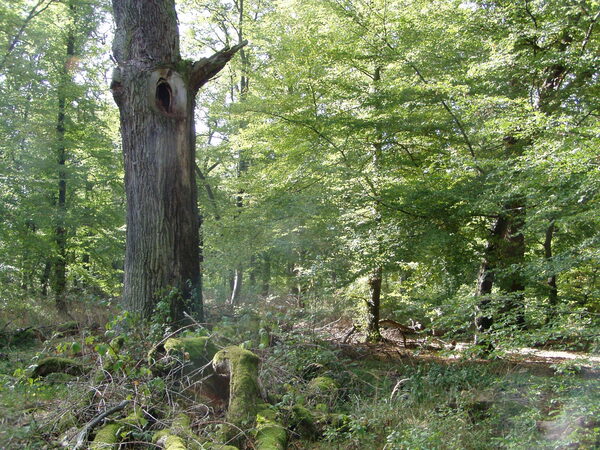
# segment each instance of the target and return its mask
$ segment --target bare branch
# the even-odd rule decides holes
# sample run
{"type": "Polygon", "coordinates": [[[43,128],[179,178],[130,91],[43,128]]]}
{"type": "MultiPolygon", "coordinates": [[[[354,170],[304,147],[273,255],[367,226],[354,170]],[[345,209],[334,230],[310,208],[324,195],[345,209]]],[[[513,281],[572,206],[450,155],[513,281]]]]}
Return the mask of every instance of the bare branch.
{"type": "Polygon", "coordinates": [[[130,400],[124,400],[115,406],[97,416],[92,420],[85,425],[82,430],[78,433],[77,438],[76,445],[72,448],[77,449],[82,447],[90,431],[95,427],[105,418],[125,408],[130,402],[130,400]]]}
{"type": "Polygon", "coordinates": [[[246,46],[248,42],[245,40],[238,44],[232,47],[225,47],[208,58],[204,58],[196,62],[192,66],[192,70],[190,78],[190,87],[194,93],[207,82],[220,72],[239,50],[246,46]]]}

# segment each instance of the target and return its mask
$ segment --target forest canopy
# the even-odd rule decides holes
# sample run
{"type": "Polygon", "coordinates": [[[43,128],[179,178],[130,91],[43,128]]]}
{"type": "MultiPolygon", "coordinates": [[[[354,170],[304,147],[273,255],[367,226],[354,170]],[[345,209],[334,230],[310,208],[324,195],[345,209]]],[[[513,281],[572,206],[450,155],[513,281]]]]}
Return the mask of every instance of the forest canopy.
{"type": "MultiPolygon", "coordinates": [[[[380,300],[384,316],[460,333],[473,333],[472,316],[478,308],[480,331],[515,325],[529,330],[553,324],[576,334],[599,313],[598,116],[598,5],[594,2],[535,1],[501,2],[353,0],[295,1],[213,1],[178,1],[182,54],[195,59],[246,40],[250,43],[197,95],[195,173],[201,228],[202,291],[205,301],[233,305],[243,301],[262,302],[279,296],[295,296],[299,308],[325,304],[349,307],[354,318],[378,313],[380,300]]],[[[63,310],[110,301],[121,294],[125,230],[123,172],[116,106],[108,94],[111,69],[112,14],[107,1],[16,1],[2,7],[0,78],[2,221],[0,247],[3,309],[31,308],[52,300],[63,310]]]]}
{"type": "Polygon", "coordinates": [[[177,0],[16,0],[0,4],[0,410],[0,447],[51,441],[72,448],[148,448],[319,448],[594,448],[599,445],[598,353],[600,345],[600,7],[598,0],[177,0]],[[540,349],[565,352],[541,357],[540,349]]]}

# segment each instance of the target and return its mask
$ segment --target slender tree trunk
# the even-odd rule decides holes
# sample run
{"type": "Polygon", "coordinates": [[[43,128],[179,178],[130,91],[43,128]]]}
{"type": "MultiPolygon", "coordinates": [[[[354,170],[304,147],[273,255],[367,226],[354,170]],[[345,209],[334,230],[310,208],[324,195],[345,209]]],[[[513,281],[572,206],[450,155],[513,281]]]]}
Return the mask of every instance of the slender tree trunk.
{"type": "Polygon", "coordinates": [[[203,288],[204,266],[204,217],[200,212],[198,215],[198,223],[199,229],[198,233],[199,239],[198,249],[199,269],[198,281],[196,295],[193,299],[192,308],[192,312],[195,318],[204,320],[203,307],[203,288]]]}
{"type": "MultiPolygon", "coordinates": [[[[556,313],[556,307],[558,303],[557,275],[552,268],[551,273],[547,280],[548,294],[548,302],[549,306],[546,321],[548,323],[553,319],[556,313]]],[[[546,262],[551,264],[553,259],[552,242],[556,228],[554,219],[549,224],[545,234],[544,249],[545,258],[546,262]]]]}
{"type": "MultiPolygon", "coordinates": [[[[383,277],[383,267],[379,264],[372,270],[368,280],[370,295],[366,301],[367,313],[367,336],[366,340],[369,342],[379,342],[382,338],[379,327],[381,294],[383,277]]],[[[379,203],[373,202],[372,208],[374,217],[375,229],[377,240],[376,250],[378,259],[382,255],[383,251],[383,247],[380,236],[381,230],[381,220],[382,218],[379,203]]],[[[373,166],[376,173],[380,171],[380,162],[383,146],[383,133],[378,130],[373,145],[373,166]]],[[[373,92],[378,92],[382,69],[378,65],[374,70],[373,77],[373,92]]]]}
{"type": "Polygon", "coordinates": [[[498,263],[498,249],[501,244],[501,239],[505,236],[508,229],[508,223],[507,219],[504,215],[500,215],[495,221],[491,230],[484,252],[484,256],[480,266],[477,282],[476,296],[480,298],[479,303],[476,308],[475,323],[477,332],[476,337],[476,343],[481,341],[481,335],[486,333],[492,326],[494,322],[494,317],[490,308],[492,305],[492,300],[490,296],[492,292],[494,281],[496,268],[498,263]]]}
{"type": "Polygon", "coordinates": [[[231,288],[230,305],[237,305],[239,302],[241,297],[243,278],[243,268],[240,264],[233,272],[231,288]]]}
{"type": "Polygon", "coordinates": [[[112,0],[116,27],[113,50],[118,67],[114,72],[111,87],[114,99],[119,107],[125,169],[125,185],[127,200],[127,228],[123,301],[126,309],[149,317],[160,299],[171,291],[171,319],[176,322],[182,319],[184,311],[196,311],[197,319],[204,320],[199,297],[200,281],[199,232],[195,170],[195,142],[194,115],[195,97],[198,89],[220,71],[231,58],[245,43],[218,52],[212,56],[193,63],[181,59],[179,51],[179,38],[174,0],[112,0]]]}
{"type": "Polygon", "coordinates": [[[270,290],[271,268],[271,263],[270,258],[268,254],[266,254],[263,259],[262,281],[261,294],[264,297],[268,297],[270,290]]]}
{"type": "Polygon", "coordinates": [[[40,284],[41,288],[40,290],[40,294],[45,297],[48,295],[48,291],[49,283],[51,272],[52,264],[50,260],[46,260],[45,264],[44,265],[44,269],[40,278],[40,284]]]}
{"type": "MultiPolygon", "coordinates": [[[[66,59],[63,65],[58,91],[58,110],[56,130],[57,136],[57,142],[56,155],[58,167],[58,187],[56,209],[56,222],[54,232],[54,238],[56,245],[56,254],[52,266],[54,270],[53,279],[53,289],[57,311],[63,316],[70,317],[66,297],[67,244],[66,213],[67,175],[66,166],[67,154],[65,132],[66,134],[66,103],[68,86],[70,82],[70,68],[75,55],[75,37],[74,30],[70,29],[67,36],[66,49],[66,59]]],[[[74,6],[70,5],[71,14],[74,12],[74,6]]]]}
{"type": "MultiPolygon", "coordinates": [[[[248,56],[245,50],[240,48],[241,74],[239,84],[239,101],[243,102],[247,95],[249,86],[248,67],[248,56]]],[[[234,281],[231,293],[230,302],[233,305],[238,304],[241,298],[244,273],[243,266],[240,262],[234,270],[234,281]]],[[[237,32],[238,42],[242,42],[244,37],[244,0],[236,0],[234,3],[238,11],[238,17],[237,32]]],[[[239,179],[248,169],[248,163],[242,150],[237,151],[238,159],[237,175],[239,179]]],[[[243,200],[244,190],[239,190],[236,200],[236,205],[239,213],[243,209],[243,200]]],[[[245,123],[241,123],[241,128],[245,128],[245,123]]]]}
{"type": "Polygon", "coordinates": [[[250,259],[250,267],[248,271],[249,275],[249,284],[252,290],[254,291],[256,287],[256,283],[257,263],[256,256],[253,254],[250,259]]]}
{"type": "Polygon", "coordinates": [[[379,327],[380,313],[380,306],[382,282],[382,277],[383,271],[381,266],[378,266],[370,275],[368,281],[370,292],[370,296],[367,302],[367,342],[377,342],[381,340],[381,336],[379,327]]]}

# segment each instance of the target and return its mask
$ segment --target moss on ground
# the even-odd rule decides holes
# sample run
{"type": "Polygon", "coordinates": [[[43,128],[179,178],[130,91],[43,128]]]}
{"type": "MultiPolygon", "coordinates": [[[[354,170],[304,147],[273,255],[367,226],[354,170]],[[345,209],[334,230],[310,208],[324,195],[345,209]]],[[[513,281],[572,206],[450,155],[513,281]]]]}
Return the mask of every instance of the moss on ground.
{"type": "Polygon", "coordinates": [[[255,448],[258,450],[282,450],[286,448],[287,438],[287,431],[282,425],[277,422],[276,417],[276,413],[267,405],[265,404],[260,406],[256,418],[256,429],[255,448]]]}
{"type": "Polygon", "coordinates": [[[63,373],[76,376],[85,374],[90,370],[79,362],[69,358],[51,357],[47,357],[38,362],[37,366],[32,370],[32,378],[44,377],[52,373],[63,373]]]}
{"type": "Polygon", "coordinates": [[[327,393],[329,394],[334,393],[338,390],[338,386],[336,382],[332,378],[325,376],[320,376],[311,380],[309,384],[309,393],[320,394],[327,393]]]}
{"type": "Polygon", "coordinates": [[[113,449],[117,447],[119,440],[119,435],[122,425],[117,423],[109,423],[100,428],[96,434],[95,438],[90,444],[90,450],[113,449]]]}
{"type": "Polygon", "coordinates": [[[192,433],[190,419],[186,414],[181,413],[176,416],[173,421],[171,427],[156,432],[153,436],[152,442],[168,450],[182,450],[194,448],[202,448],[197,442],[198,438],[192,433]]]}
{"type": "Polygon", "coordinates": [[[216,346],[209,337],[202,336],[200,337],[193,337],[171,338],[164,343],[164,347],[167,354],[176,355],[184,361],[190,361],[192,370],[198,370],[209,364],[218,350],[216,346]]]}

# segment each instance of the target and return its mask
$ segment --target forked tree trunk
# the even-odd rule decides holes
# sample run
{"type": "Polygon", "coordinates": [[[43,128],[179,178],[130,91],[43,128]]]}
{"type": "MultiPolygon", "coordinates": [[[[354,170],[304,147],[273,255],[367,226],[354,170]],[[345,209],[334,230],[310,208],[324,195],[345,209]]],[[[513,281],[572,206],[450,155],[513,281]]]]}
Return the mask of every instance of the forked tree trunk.
{"type": "Polygon", "coordinates": [[[231,58],[245,43],[229,48],[196,62],[182,60],[179,51],[179,38],[174,0],[113,0],[116,29],[112,50],[119,67],[114,72],[111,87],[114,99],[119,107],[125,169],[125,184],[127,199],[127,229],[123,301],[127,310],[139,313],[145,318],[151,315],[157,302],[168,293],[171,300],[171,319],[175,322],[182,319],[184,311],[193,312],[199,320],[203,317],[202,306],[199,294],[200,273],[197,195],[195,177],[195,144],[194,115],[195,97],[199,88],[220,71],[231,58]]]}

